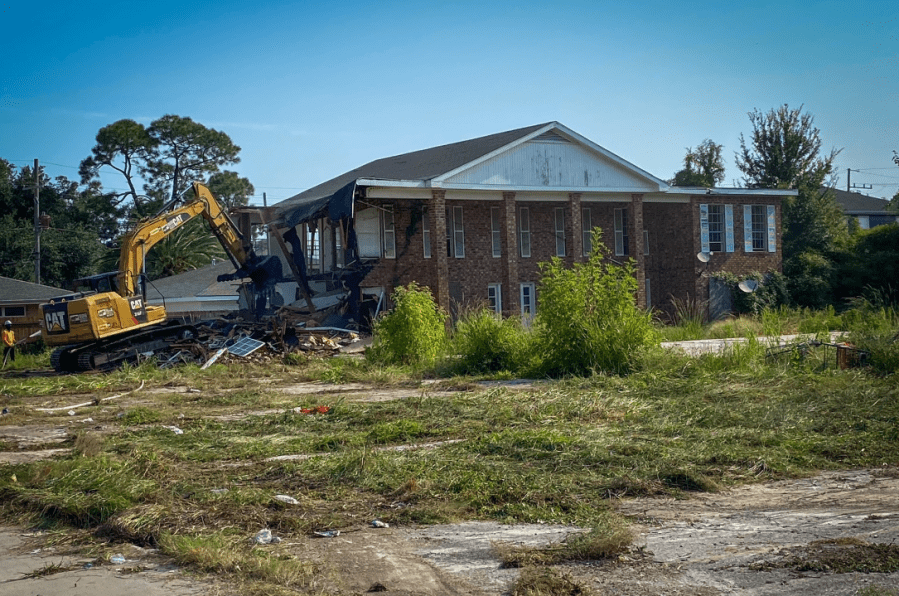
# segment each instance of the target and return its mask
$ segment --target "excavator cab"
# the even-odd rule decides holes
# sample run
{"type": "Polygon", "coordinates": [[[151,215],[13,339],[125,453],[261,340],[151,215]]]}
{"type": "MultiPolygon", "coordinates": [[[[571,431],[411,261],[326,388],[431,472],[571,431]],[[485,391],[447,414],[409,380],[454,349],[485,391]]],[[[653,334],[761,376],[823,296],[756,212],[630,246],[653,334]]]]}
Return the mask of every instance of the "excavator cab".
{"type": "MultiPolygon", "coordinates": [[[[84,295],[111,292],[121,293],[119,289],[118,277],[119,273],[114,271],[76,279],[73,283],[72,289],[75,293],[84,295]]],[[[146,290],[147,276],[142,273],[137,280],[136,295],[142,297],[146,302],[146,290]]]]}

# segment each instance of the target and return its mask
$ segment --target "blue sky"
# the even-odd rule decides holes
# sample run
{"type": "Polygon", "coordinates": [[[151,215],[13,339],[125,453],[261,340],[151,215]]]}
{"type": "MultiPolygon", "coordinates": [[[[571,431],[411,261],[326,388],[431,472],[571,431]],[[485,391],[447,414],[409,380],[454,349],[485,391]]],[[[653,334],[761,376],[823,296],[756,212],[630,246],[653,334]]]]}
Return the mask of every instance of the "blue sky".
{"type": "MultiPolygon", "coordinates": [[[[90,153],[98,129],[124,117],[148,124],[165,113],[184,116],[227,133],[242,149],[240,163],[231,167],[254,184],[259,205],[264,191],[272,204],[373,159],[555,120],[664,180],[680,168],[685,151],[708,138],[724,145],[727,187],[741,179],[733,161],[740,135],[751,131],[747,112],[788,104],[813,114],[827,150],[838,147],[839,188],[846,188],[846,168],[852,168],[852,182],[874,184],[868,195],[891,197],[899,188],[899,170],[890,159],[899,146],[899,13],[894,2],[757,2],[733,7],[721,2],[473,2],[291,2],[193,2],[118,3],[0,0],[0,156],[21,167],[39,158],[49,175],[77,179],[77,164],[90,153]]],[[[106,187],[122,187],[121,179],[106,176],[106,187]]]]}

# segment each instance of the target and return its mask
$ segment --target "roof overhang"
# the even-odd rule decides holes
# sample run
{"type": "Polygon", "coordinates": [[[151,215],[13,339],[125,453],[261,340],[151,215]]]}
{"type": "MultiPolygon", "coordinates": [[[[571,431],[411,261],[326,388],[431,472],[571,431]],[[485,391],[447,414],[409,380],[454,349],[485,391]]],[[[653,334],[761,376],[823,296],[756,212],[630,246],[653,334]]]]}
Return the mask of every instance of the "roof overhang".
{"type": "Polygon", "coordinates": [[[758,189],[736,188],[714,188],[692,187],[683,187],[671,186],[665,191],[667,194],[680,195],[698,195],[757,196],[798,196],[798,190],[792,189],[758,189]]]}

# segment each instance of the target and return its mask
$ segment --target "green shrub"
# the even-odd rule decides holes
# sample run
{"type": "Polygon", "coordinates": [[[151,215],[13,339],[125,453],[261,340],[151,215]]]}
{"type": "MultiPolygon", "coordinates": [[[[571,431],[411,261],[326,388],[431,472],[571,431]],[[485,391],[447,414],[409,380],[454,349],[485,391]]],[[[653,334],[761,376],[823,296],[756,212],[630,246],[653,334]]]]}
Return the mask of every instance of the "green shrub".
{"type": "Polygon", "coordinates": [[[452,352],[458,356],[458,367],[466,374],[503,371],[518,372],[524,368],[528,353],[529,336],[528,332],[517,318],[502,319],[489,309],[481,309],[466,314],[457,322],[452,341],[452,352]]]}
{"type": "Polygon", "coordinates": [[[554,258],[549,262],[540,264],[542,276],[539,287],[540,310],[537,316],[539,342],[544,352],[543,373],[550,375],[588,375],[598,371],[624,373],[632,369],[639,351],[655,343],[657,336],[651,322],[651,315],[637,308],[635,297],[638,288],[633,263],[619,265],[605,260],[608,250],[602,242],[600,233],[596,228],[592,244],[593,250],[587,262],[574,263],[571,268],[566,268],[560,259],[554,258]]]}
{"type": "Polygon", "coordinates": [[[772,309],[792,304],[786,276],[776,271],[771,271],[764,274],[755,272],[742,276],[738,276],[729,272],[717,272],[712,275],[727,285],[731,293],[734,312],[740,314],[750,314],[759,315],[765,308],[772,309]],[[738,288],[740,281],[751,280],[758,282],[758,287],[754,292],[748,293],[742,291],[738,288]]]}
{"type": "Polygon", "coordinates": [[[847,322],[850,330],[849,339],[850,343],[869,353],[868,362],[875,371],[880,374],[893,374],[899,372],[899,312],[890,307],[878,305],[863,299],[853,300],[853,306],[843,314],[843,320],[847,322]]]}
{"type": "Polygon", "coordinates": [[[447,316],[436,304],[429,290],[413,282],[406,286],[397,287],[392,294],[394,309],[375,322],[373,331],[374,341],[372,347],[366,351],[366,357],[372,361],[387,364],[433,365],[438,355],[444,350],[447,340],[445,324],[447,316]]]}

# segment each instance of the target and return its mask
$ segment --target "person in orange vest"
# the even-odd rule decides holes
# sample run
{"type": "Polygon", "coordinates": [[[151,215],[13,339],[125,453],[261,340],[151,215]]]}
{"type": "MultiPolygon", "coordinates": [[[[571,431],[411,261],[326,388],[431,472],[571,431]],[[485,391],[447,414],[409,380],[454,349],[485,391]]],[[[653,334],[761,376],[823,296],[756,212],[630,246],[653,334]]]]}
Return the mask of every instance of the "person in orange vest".
{"type": "Polygon", "coordinates": [[[3,362],[6,363],[8,359],[14,362],[15,358],[15,334],[13,330],[11,321],[7,320],[4,325],[4,328],[2,332],[2,339],[4,347],[4,357],[3,362]]]}

